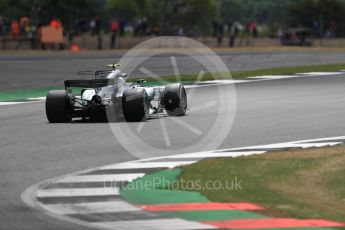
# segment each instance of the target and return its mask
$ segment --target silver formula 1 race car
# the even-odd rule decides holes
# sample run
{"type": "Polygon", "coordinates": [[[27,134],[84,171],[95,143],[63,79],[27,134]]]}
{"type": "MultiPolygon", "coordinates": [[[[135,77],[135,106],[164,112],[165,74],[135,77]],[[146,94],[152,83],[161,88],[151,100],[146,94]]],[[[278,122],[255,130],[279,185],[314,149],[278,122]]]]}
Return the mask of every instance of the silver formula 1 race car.
{"type": "Polygon", "coordinates": [[[126,83],[127,75],[120,70],[118,64],[111,64],[112,70],[103,70],[94,72],[95,79],[87,80],[64,80],[65,90],[52,90],[48,92],[45,105],[47,118],[49,122],[53,123],[70,122],[74,118],[78,118],[96,120],[101,120],[105,119],[118,121],[124,118],[128,122],[146,121],[150,115],[154,114],[161,113],[165,110],[168,115],[175,116],[180,116],[185,114],[187,109],[187,98],[185,89],[181,83],[168,84],[163,87],[146,87],[144,78],[132,83],[126,83]],[[80,95],[76,95],[71,92],[74,87],[81,88],[80,95]]]}

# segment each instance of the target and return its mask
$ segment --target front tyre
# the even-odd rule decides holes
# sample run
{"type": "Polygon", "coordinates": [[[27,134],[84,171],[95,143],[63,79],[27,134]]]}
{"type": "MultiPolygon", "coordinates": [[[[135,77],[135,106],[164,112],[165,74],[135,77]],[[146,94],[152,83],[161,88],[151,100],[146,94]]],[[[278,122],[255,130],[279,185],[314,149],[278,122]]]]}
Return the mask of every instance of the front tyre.
{"type": "Polygon", "coordinates": [[[147,120],[149,115],[149,99],[146,90],[142,88],[134,88],[132,89],[128,89],[123,93],[122,102],[123,113],[124,117],[127,122],[138,122],[147,120]]]}
{"type": "Polygon", "coordinates": [[[163,92],[163,104],[168,115],[173,116],[180,116],[185,114],[187,109],[187,98],[185,89],[181,83],[176,83],[172,84],[169,84],[165,86],[165,88],[163,92]]]}
{"type": "Polygon", "coordinates": [[[48,93],[45,104],[47,120],[51,123],[66,123],[71,121],[72,120],[73,112],[73,107],[71,104],[70,98],[69,97],[65,90],[52,90],[48,92],[48,93]]]}

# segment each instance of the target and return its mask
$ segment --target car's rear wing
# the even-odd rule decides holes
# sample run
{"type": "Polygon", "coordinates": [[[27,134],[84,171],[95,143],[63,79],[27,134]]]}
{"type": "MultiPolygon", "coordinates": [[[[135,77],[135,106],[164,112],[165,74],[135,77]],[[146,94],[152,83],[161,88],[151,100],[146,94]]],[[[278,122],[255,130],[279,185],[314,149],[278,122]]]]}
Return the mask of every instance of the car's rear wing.
{"type": "Polygon", "coordinates": [[[93,88],[101,88],[110,85],[114,83],[114,79],[95,79],[89,80],[79,79],[77,80],[65,80],[64,83],[66,89],[72,87],[93,88]]]}

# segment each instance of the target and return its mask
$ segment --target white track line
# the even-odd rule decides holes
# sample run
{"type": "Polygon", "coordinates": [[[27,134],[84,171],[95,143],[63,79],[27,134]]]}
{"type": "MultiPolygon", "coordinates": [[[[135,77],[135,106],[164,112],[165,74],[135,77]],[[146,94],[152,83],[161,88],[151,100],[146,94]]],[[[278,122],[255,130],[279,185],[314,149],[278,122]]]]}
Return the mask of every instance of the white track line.
{"type": "Polygon", "coordinates": [[[241,83],[252,82],[249,80],[234,80],[230,79],[232,80],[213,80],[203,81],[199,83],[204,83],[219,84],[232,84],[241,83]]]}
{"type": "Polygon", "coordinates": [[[263,75],[265,76],[261,76],[247,77],[250,79],[254,79],[269,80],[287,79],[292,78],[297,78],[302,76],[292,75],[263,75]]]}
{"type": "MultiPolygon", "coordinates": [[[[186,160],[187,161],[183,161],[184,165],[187,165],[189,161],[188,162],[188,158],[196,158],[201,157],[199,158],[208,157],[220,157],[225,156],[234,157],[243,155],[247,155],[260,154],[267,152],[265,151],[259,151],[255,150],[241,151],[239,150],[246,149],[248,148],[240,147],[242,148],[232,149],[225,149],[210,151],[196,152],[192,153],[188,153],[173,155],[157,157],[149,158],[138,160],[131,163],[139,164],[137,163],[142,164],[142,162],[153,164],[158,163],[156,162],[149,162],[152,161],[158,161],[161,159],[171,158],[173,162],[174,157],[175,158],[182,158],[186,160]]],[[[160,162],[162,164],[167,162],[160,162]]],[[[196,161],[192,161],[193,163],[196,161]]],[[[103,166],[106,167],[108,166],[103,166]]]]}
{"type": "Polygon", "coordinates": [[[55,182],[56,183],[76,183],[81,182],[79,183],[86,182],[100,182],[119,181],[131,181],[139,177],[141,177],[145,175],[145,173],[133,173],[131,174],[113,174],[93,175],[87,175],[73,176],[60,179],[55,182]]]}
{"type": "Polygon", "coordinates": [[[26,103],[28,102],[0,102],[0,106],[3,105],[13,105],[26,103]]]}
{"type": "Polygon", "coordinates": [[[199,158],[197,157],[204,158],[223,157],[236,157],[242,155],[246,155],[261,154],[267,152],[265,151],[247,151],[243,152],[237,151],[239,152],[203,152],[199,153],[183,154],[179,155],[167,156],[164,158],[183,158],[187,160],[189,158],[199,158]]]}
{"type": "Polygon", "coordinates": [[[236,148],[232,150],[239,150],[244,149],[248,150],[255,149],[264,149],[268,150],[278,148],[303,148],[318,147],[331,146],[336,145],[342,143],[340,142],[325,142],[321,143],[281,143],[277,144],[253,146],[246,148],[236,148]]]}
{"type": "Polygon", "coordinates": [[[147,229],[172,230],[184,230],[195,229],[193,230],[202,229],[215,229],[216,227],[195,222],[179,219],[175,218],[177,219],[171,218],[173,219],[164,219],[142,220],[123,221],[105,222],[101,222],[96,224],[96,226],[105,227],[109,229],[117,229],[121,230],[126,229],[142,229],[149,230],[147,229]]]}
{"type": "Polygon", "coordinates": [[[300,75],[311,76],[320,76],[335,75],[339,75],[344,73],[342,72],[310,72],[306,73],[296,73],[296,75],[300,75]]]}
{"type": "MultiPolygon", "coordinates": [[[[115,169],[141,169],[160,168],[171,168],[175,167],[179,165],[183,165],[190,164],[194,163],[196,161],[179,161],[175,162],[147,162],[149,163],[133,162],[116,164],[105,166],[99,168],[97,169],[104,170],[110,169],[108,170],[115,169]]],[[[162,157],[159,158],[162,159],[162,157]]]]}
{"type": "Polygon", "coordinates": [[[138,211],[142,210],[124,201],[110,201],[108,202],[92,202],[88,203],[66,204],[54,204],[44,205],[47,210],[54,213],[63,215],[80,214],[100,213],[111,212],[125,212],[138,211]]]}
{"type": "Polygon", "coordinates": [[[312,142],[325,141],[340,140],[345,140],[345,136],[340,136],[336,137],[332,137],[324,138],[311,139],[296,141],[293,143],[299,143],[312,142]]]}
{"type": "Polygon", "coordinates": [[[115,195],[119,195],[119,188],[113,187],[109,188],[85,188],[79,189],[81,188],[73,189],[48,189],[38,190],[37,193],[36,197],[42,198],[47,197],[63,197],[78,196],[82,197],[93,196],[98,196],[115,195]]]}
{"type": "Polygon", "coordinates": [[[46,97],[35,97],[33,98],[27,98],[27,100],[46,100],[46,97]]]}

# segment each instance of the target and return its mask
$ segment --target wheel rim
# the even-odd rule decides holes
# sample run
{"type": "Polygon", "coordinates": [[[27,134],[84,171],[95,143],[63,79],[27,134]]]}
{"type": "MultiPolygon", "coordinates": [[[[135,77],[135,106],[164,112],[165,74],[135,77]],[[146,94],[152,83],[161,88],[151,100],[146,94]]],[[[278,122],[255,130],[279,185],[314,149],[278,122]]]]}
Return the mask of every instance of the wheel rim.
{"type": "Polygon", "coordinates": [[[146,120],[149,116],[149,103],[150,103],[148,99],[148,97],[145,91],[144,96],[143,104],[144,108],[144,118],[142,119],[146,120]]]}
{"type": "Polygon", "coordinates": [[[187,98],[185,89],[182,87],[181,88],[181,92],[180,103],[180,107],[184,110],[188,109],[187,108],[187,98]]]}

